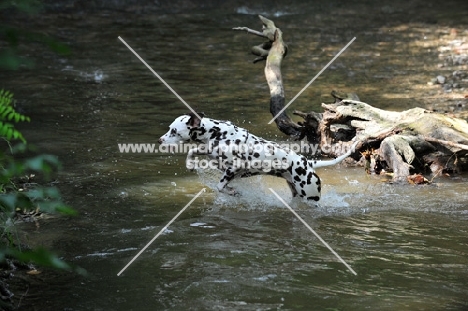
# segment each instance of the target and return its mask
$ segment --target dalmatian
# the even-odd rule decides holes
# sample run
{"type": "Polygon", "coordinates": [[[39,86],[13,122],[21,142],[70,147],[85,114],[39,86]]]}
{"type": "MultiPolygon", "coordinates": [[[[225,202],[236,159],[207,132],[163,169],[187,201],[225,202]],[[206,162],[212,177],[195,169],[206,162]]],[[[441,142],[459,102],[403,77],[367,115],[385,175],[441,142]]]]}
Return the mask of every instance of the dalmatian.
{"type": "Polygon", "coordinates": [[[269,141],[254,135],[245,129],[237,126],[228,121],[215,120],[204,116],[204,114],[198,113],[198,117],[194,114],[183,115],[176,118],[169,127],[169,131],[157,140],[161,144],[176,145],[193,142],[197,143],[188,152],[186,164],[188,169],[193,170],[195,156],[204,155],[217,163],[217,168],[224,172],[217,186],[218,191],[234,195],[238,194],[235,190],[227,185],[235,178],[249,177],[260,174],[266,174],[284,178],[287,182],[294,196],[298,196],[307,200],[319,201],[321,194],[321,180],[315,172],[316,168],[334,165],[338,164],[351,154],[359,141],[354,143],[348,152],[332,160],[309,160],[305,157],[275,142],[269,141]]]}

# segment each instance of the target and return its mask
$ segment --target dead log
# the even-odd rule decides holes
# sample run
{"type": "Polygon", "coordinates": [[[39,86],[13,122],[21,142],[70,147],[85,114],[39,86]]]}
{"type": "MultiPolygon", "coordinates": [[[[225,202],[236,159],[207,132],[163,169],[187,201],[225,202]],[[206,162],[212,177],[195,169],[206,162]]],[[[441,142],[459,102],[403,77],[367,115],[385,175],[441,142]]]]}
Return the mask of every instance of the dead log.
{"type": "MultiPolygon", "coordinates": [[[[364,148],[373,149],[375,154],[388,166],[393,173],[393,180],[397,182],[407,182],[407,177],[413,173],[427,173],[428,168],[434,175],[443,172],[460,172],[468,170],[467,160],[468,150],[468,123],[463,120],[436,113],[420,108],[415,108],[401,112],[387,111],[373,107],[363,102],[345,99],[340,102],[332,104],[322,104],[324,111],[321,122],[314,129],[320,138],[321,146],[335,144],[340,140],[349,140],[353,135],[357,138],[365,141],[364,148]],[[334,128],[346,128],[351,135],[338,137],[334,128]]],[[[305,121],[311,115],[297,112],[301,116],[306,116],[305,121]]],[[[306,122],[305,126],[314,126],[314,123],[306,122]]],[[[329,153],[330,157],[338,155],[329,153]]],[[[321,150],[336,150],[331,148],[321,150]]]]}
{"type": "Polygon", "coordinates": [[[263,30],[261,33],[246,27],[237,27],[232,29],[246,31],[247,33],[254,34],[268,39],[269,40],[252,48],[252,53],[258,57],[254,59],[254,63],[264,60],[266,60],[265,71],[265,75],[270,91],[270,111],[273,116],[277,116],[275,122],[280,131],[289,136],[299,138],[301,134],[302,127],[291,120],[286,112],[281,112],[285,105],[285,98],[281,70],[281,64],[283,59],[287,54],[288,49],[282,38],[282,31],[275,26],[274,22],[260,15],[259,17],[263,24],[263,30]]]}
{"type": "MultiPolygon", "coordinates": [[[[295,124],[283,110],[275,120],[278,128],[284,133],[296,139],[306,138],[310,143],[319,143],[323,154],[336,158],[341,149],[333,146],[347,145],[352,140],[358,139],[364,142],[358,145],[358,149],[367,150],[366,157],[376,159],[375,163],[393,172],[393,180],[397,182],[408,182],[408,177],[413,173],[421,174],[431,172],[436,175],[446,172],[460,172],[468,170],[468,123],[464,120],[451,117],[421,108],[415,108],[401,112],[383,110],[360,101],[357,95],[333,91],[334,103],[322,105],[324,113],[295,111],[294,114],[302,117],[305,121],[295,124]]],[[[243,30],[268,39],[268,41],[252,48],[252,52],[259,57],[254,62],[266,60],[265,74],[270,90],[270,113],[275,116],[284,109],[285,104],[284,91],[281,74],[281,62],[287,52],[287,47],[283,41],[281,30],[271,21],[259,15],[263,25],[263,31],[259,32],[243,27],[234,29],[243,30]]],[[[380,169],[368,167],[367,171],[380,171],[380,169]]]]}

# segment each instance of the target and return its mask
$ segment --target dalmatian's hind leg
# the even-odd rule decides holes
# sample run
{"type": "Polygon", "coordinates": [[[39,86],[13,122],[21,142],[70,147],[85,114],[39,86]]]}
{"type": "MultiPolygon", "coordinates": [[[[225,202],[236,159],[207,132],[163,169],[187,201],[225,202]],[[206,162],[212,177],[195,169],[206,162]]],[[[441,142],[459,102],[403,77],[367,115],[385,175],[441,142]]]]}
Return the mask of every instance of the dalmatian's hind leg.
{"type": "Polygon", "coordinates": [[[287,181],[287,183],[292,193],[292,196],[295,197],[298,195],[297,191],[293,183],[289,181],[287,181]]]}
{"type": "Polygon", "coordinates": [[[235,176],[237,172],[232,168],[227,168],[223,173],[219,183],[217,185],[217,189],[221,192],[227,193],[227,194],[235,196],[240,195],[235,189],[229,186],[228,185],[228,184],[235,176]]]}

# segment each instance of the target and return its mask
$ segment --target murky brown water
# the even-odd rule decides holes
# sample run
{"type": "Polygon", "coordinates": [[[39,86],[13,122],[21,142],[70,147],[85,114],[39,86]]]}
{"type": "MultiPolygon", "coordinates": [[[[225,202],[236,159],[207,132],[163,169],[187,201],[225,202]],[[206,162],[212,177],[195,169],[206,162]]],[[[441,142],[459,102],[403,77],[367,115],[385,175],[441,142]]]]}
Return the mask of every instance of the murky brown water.
{"type": "Polygon", "coordinates": [[[193,107],[213,118],[228,119],[267,139],[285,140],[274,126],[268,126],[268,89],[263,76],[263,64],[251,64],[250,46],[260,43],[257,38],[229,30],[236,26],[260,27],[254,12],[276,17],[290,48],[283,70],[288,99],[294,96],[349,40],[358,37],[351,47],[300,96],[290,109],[319,110],[321,102],[330,100],[329,92],[335,88],[357,92],[361,99],[375,106],[395,110],[445,101],[456,103],[462,99],[463,89],[446,95],[438,86],[426,85],[431,78],[454,68],[438,68],[439,46],[448,42],[451,28],[458,29],[458,39],[467,39],[467,20],[460,3],[427,4],[391,3],[369,10],[369,3],[349,4],[334,2],[320,5],[293,4],[271,9],[265,3],[249,6],[228,4],[212,10],[188,9],[135,13],[136,9],[50,13],[33,22],[36,30],[57,35],[72,46],[73,56],[63,59],[32,46],[29,53],[38,59],[36,69],[0,74],[1,87],[14,91],[19,105],[34,121],[23,127],[25,136],[42,151],[58,155],[64,164],[59,186],[67,201],[79,211],[79,216],[68,219],[58,217],[40,221],[39,229],[33,224],[21,224],[31,244],[52,247],[66,260],[87,270],[90,278],[46,270],[31,279],[32,284],[20,303],[27,310],[453,310],[468,309],[468,231],[467,176],[437,179],[437,186],[405,187],[383,184],[378,178],[366,177],[362,169],[332,168],[319,171],[325,185],[320,208],[292,200],[282,179],[259,177],[234,182],[243,196],[234,199],[212,190],[217,175],[212,172],[187,172],[183,155],[120,154],[117,143],[155,143],[175,117],[188,111],[117,38],[121,36],[193,107]],[[305,220],[351,265],[358,275],[354,276],[267,190],[271,187],[284,196],[305,220]],[[177,221],[118,278],[117,274],[203,186],[208,188],[177,221]]]}

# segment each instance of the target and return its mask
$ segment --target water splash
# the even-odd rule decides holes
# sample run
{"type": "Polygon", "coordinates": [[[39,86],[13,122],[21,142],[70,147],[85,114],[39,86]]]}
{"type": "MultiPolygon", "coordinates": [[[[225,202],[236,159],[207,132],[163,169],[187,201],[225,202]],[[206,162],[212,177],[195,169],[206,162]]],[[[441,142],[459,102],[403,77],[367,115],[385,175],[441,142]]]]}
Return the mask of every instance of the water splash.
{"type": "Polygon", "coordinates": [[[290,190],[285,181],[279,178],[266,175],[255,176],[247,178],[235,179],[229,185],[237,191],[239,195],[233,196],[219,192],[216,186],[221,177],[222,173],[216,170],[204,169],[198,169],[197,171],[202,183],[206,185],[216,193],[214,200],[214,205],[228,207],[234,207],[251,210],[264,210],[274,208],[284,208],[283,204],[272,194],[269,188],[273,188],[288,204],[297,204],[296,200],[293,200],[290,190]]]}
{"type": "Polygon", "coordinates": [[[398,185],[380,181],[380,179],[366,176],[360,171],[347,170],[347,177],[343,179],[336,171],[328,175],[324,174],[325,180],[321,199],[318,205],[310,203],[298,198],[293,198],[289,188],[283,179],[267,175],[263,175],[240,179],[236,179],[229,184],[241,194],[237,196],[232,196],[218,192],[216,186],[221,176],[221,172],[214,170],[197,170],[201,182],[211,188],[215,194],[213,204],[231,208],[233,207],[251,210],[270,210],[274,208],[284,208],[283,204],[274,197],[268,189],[271,188],[276,192],[292,207],[298,209],[309,210],[318,216],[347,215],[395,210],[434,212],[451,214],[462,213],[467,213],[468,194],[464,189],[463,182],[456,182],[448,180],[430,185],[398,185]]]}

